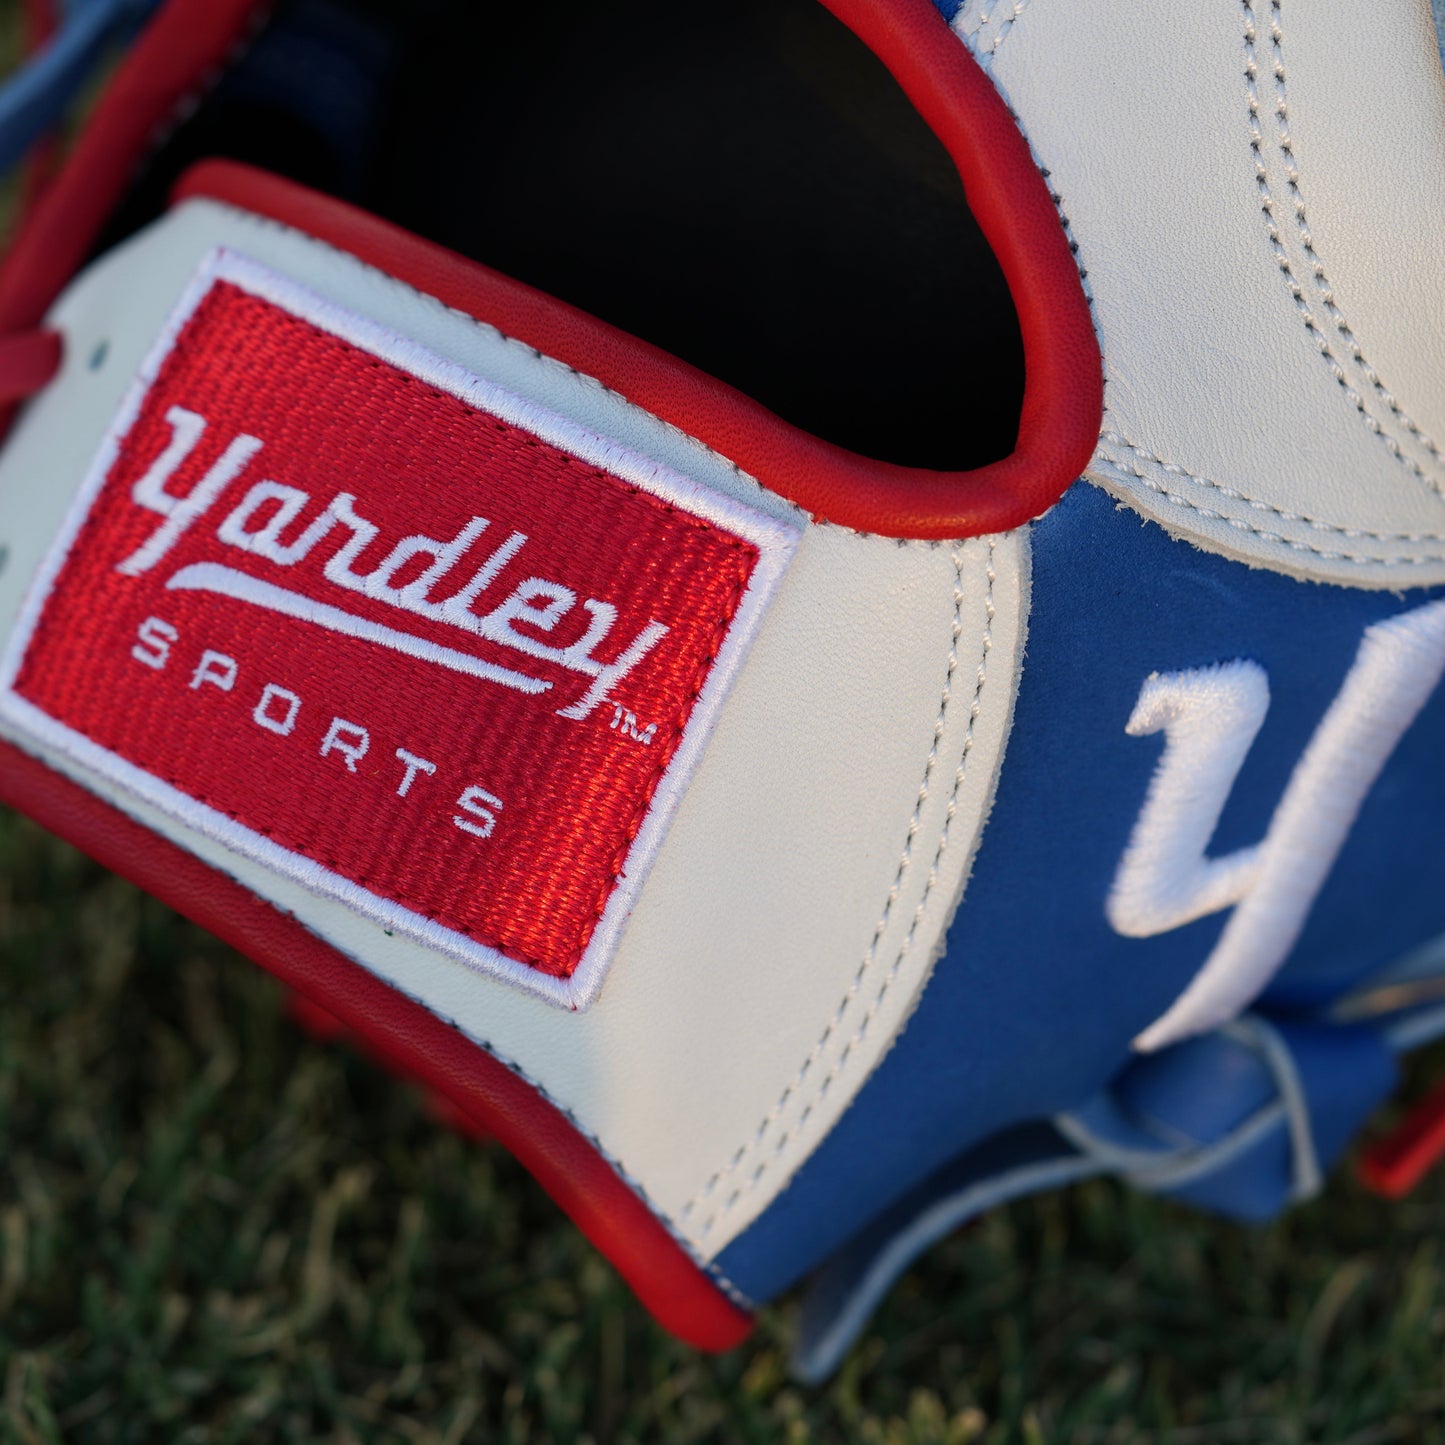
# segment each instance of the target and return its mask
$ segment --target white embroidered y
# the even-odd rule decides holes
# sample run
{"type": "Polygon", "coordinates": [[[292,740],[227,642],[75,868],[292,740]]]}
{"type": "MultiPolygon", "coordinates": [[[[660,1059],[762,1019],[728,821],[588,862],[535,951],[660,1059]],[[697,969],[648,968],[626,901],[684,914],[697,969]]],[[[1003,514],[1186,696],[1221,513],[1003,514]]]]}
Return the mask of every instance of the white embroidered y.
{"type": "Polygon", "coordinates": [[[1261,843],[1215,860],[1203,854],[1268,706],[1268,687],[1259,665],[1242,661],[1147,679],[1126,729],[1135,736],[1164,730],[1167,743],[1111,889],[1105,912],[1117,932],[1148,937],[1233,905],[1235,909],[1212,952],[1182,995],[1134,1041],[1139,1050],[1155,1050],[1235,1017],[1263,990],[1287,957],[1369,791],[1394,748],[1445,674],[1445,604],[1442,599],[1367,628],[1351,669],[1302,756],[1261,843]]]}
{"type": "Polygon", "coordinates": [[[1221,858],[1206,858],[1205,851],[1245,758],[1266,716],[1270,691],[1264,670],[1251,661],[1237,661],[1202,669],[1148,677],[1125,730],[1136,738],[1164,731],[1167,743],[1106,904],[1107,918],[1116,931],[1129,937],[1147,937],[1171,930],[1239,902],[1256,879],[1260,849],[1251,846],[1221,858]]]}

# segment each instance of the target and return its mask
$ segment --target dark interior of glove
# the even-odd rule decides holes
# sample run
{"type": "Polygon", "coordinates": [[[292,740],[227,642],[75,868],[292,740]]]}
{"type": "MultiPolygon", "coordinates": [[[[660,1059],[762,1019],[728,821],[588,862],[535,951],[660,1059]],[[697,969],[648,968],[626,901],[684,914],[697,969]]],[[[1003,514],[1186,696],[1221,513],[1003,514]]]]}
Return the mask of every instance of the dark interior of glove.
{"type": "Polygon", "coordinates": [[[997,262],[970,215],[954,165],[882,64],[815,0],[537,0],[283,0],[270,27],[150,162],[107,242],[159,214],[172,181],[196,158],[219,155],[261,166],[339,196],[597,315],[739,388],[795,425],[870,457],[924,467],[971,468],[1007,455],[1016,439],[1024,372],[1017,319],[997,262]]]}

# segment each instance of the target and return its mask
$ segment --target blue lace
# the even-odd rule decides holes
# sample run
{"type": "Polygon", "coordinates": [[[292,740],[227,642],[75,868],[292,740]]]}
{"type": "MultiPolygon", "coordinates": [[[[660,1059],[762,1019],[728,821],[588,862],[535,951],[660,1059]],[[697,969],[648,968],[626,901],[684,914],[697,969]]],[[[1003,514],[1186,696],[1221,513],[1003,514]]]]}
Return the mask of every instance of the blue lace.
{"type": "Polygon", "coordinates": [[[27,155],[35,144],[61,123],[110,45],[125,42],[157,7],[160,0],[66,0],[59,29],[53,38],[0,86],[0,175],[10,170],[27,155]]]}

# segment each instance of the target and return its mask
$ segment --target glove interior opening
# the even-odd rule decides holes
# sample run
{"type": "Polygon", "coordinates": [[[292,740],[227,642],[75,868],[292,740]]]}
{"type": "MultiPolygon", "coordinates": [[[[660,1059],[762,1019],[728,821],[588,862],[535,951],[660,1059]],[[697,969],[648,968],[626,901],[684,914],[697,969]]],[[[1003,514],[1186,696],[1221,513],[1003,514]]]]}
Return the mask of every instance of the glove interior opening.
{"type": "Polygon", "coordinates": [[[1022,341],[1006,281],[968,209],[953,162],[879,60],[816,0],[716,0],[705,6],[646,0],[501,6],[472,0],[282,0],[267,30],[149,162],[106,240],[109,245],[159,213],[172,182],[195,160],[217,155],[260,166],[340,197],[571,303],[674,353],[753,397],[795,425],[869,457],[916,466],[969,469],[1006,456],[1015,445],[1023,386],[1022,341]]]}

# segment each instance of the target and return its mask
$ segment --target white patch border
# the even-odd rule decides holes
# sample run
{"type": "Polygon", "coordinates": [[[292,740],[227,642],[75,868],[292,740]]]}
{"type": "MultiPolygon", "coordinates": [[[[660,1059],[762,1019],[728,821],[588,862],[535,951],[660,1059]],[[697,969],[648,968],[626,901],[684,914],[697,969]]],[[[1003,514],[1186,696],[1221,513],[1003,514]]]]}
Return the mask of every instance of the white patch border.
{"type": "Polygon", "coordinates": [[[803,525],[769,516],[499,386],[223,245],[205,255],[137,373],[32,584],[0,661],[0,717],[32,739],[232,851],[443,955],[570,1011],[586,1010],[598,995],[627,921],[760,624],[803,535],[803,525]],[[670,762],[664,772],[577,969],[566,979],[554,977],[396,904],[247,828],[54,719],[14,691],[14,682],[64,564],[167,357],[185,326],[217,281],[228,282],[468,403],[532,433],[551,445],[756,545],[759,558],[670,762]]]}

